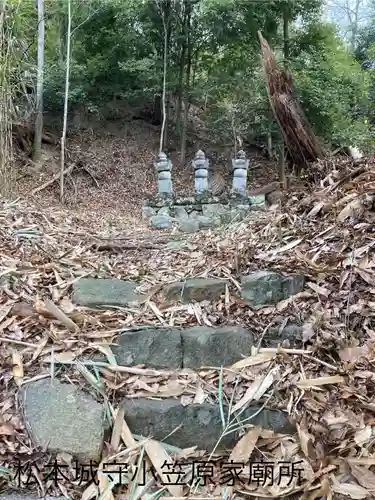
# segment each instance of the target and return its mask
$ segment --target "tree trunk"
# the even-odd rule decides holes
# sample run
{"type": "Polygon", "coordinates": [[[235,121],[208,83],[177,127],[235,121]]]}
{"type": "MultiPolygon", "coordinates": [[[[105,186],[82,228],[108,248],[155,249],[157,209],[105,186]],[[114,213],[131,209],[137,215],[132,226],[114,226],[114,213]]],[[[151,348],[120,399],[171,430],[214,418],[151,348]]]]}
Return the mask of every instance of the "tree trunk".
{"type": "Polygon", "coordinates": [[[167,79],[168,57],[169,43],[171,31],[171,1],[167,0],[164,4],[164,8],[161,13],[163,25],[164,40],[163,57],[163,78],[162,95],[159,104],[160,117],[161,129],[159,149],[160,154],[164,148],[165,150],[166,140],[166,131],[168,124],[168,113],[167,90],[167,79]]]}
{"type": "Polygon", "coordinates": [[[165,119],[163,133],[163,140],[164,148],[168,148],[168,133],[170,118],[170,95],[167,95],[165,101],[165,119]]]}
{"type": "Polygon", "coordinates": [[[181,48],[179,62],[178,86],[177,91],[176,114],[176,128],[179,134],[181,135],[182,122],[181,117],[182,103],[184,92],[184,73],[186,61],[187,41],[186,33],[187,17],[188,14],[187,9],[187,4],[185,1],[183,5],[184,9],[182,27],[185,35],[182,43],[181,48]]]}
{"type": "Polygon", "coordinates": [[[180,158],[180,164],[184,166],[186,159],[186,152],[187,132],[188,122],[189,104],[190,82],[191,75],[192,57],[191,30],[190,32],[191,18],[191,7],[190,0],[185,0],[186,19],[185,28],[185,32],[187,44],[187,52],[186,56],[187,62],[185,75],[184,96],[184,111],[182,127],[181,133],[180,158]]]}
{"type": "Polygon", "coordinates": [[[34,141],[32,158],[34,162],[40,161],[43,129],[43,85],[44,63],[44,46],[45,32],[44,9],[44,0],[37,0],[38,20],[38,33],[37,56],[37,81],[36,104],[36,115],[34,141]]]}
{"type": "Polygon", "coordinates": [[[169,57],[171,47],[172,27],[172,13],[173,15],[171,0],[167,0],[165,9],[167,26],[166,27],[166,38],[164,48],[164,71],[163,94],[164,97],[163,110],[164,115],[163,120],[163,140],[164,148],[166,148],[168,144],[168,134],[170,119],[170,94],[167,90],[166,80],[167,80],[168,57],[169,57]]]}
{"type": "MultiPolygon", "coordinates": [[[[290,14],[288,4],[285,4],[283,11],[283,47],[284,67],[286,71],[288,70],[290,53],[289,48],[290,43],[289,34],[289,16],[290,14]]],[[[285,144],[282,136],[281,141],[280,153],[279,172],[279,179],[283,184],[286,188],[286,184],[285,149],[285,144]]]]}
{"type": "Polygon", "coordinates": [[[64,105],[63,129],[62,133],[61,142],[60,177],[60,199],[63,203],[64,193],[64,177],[65,155],[65,145],[67,126],[68,105],[69,97],[69,90],[70,68],[70,55],[71,33],[71,0],[67,0],[68,2],[68,22],[67,39],[66,62],[65,94],[64,105]]]}
{"type": "Polygon", "coordinates": [[[181,120],[182,103],[184,91],[184,77],[185,59],[185,55],[186,51],[184,45],[181,50],[179,65],[179,69],[178,86],[177,90],[176,109],[176,128],[179,133],[181,133],[181,129],[182,119],[181,120]]]}
{"type": "Polygon", "coordinates": [[[192,74],[191,83],[193,88],[194,88],[196,81],[197,70],[200,52],[201,51],[197,50],[194,55],[192,59],[193,59],[192,70],[192,74]]]}
{"type": "Polygon", "coordinates": [[[357,43],[357,38],[359,26],[359,11],[361,2],[360,0],[356,0],[356,3],[354,9],[349,9],[348,7],[348,18],[349,16],[351,34],[350,37],[350,44],[353,51],[355,51],[357,43]],[[352,16],[351,14],[353,14],[353,18],[352,16]]]}
{"type": "Polygon", "coordinates": [[[56,1],[58,11],[57,11],[54,22],[56,22],[57,27],[58,39],[58,58],[61,69],[65,68],[66,43],[67,25],[66,21],[66,17],[64,14],[64,6],[60,1],[58,2],[56,1]]]}

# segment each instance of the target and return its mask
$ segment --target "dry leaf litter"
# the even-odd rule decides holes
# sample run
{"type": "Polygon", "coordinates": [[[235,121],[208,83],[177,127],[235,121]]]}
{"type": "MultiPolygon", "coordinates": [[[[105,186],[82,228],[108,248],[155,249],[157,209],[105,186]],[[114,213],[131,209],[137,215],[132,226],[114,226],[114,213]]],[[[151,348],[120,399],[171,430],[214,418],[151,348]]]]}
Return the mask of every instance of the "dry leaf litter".
{"type": "MultiPolygon", "coordinates": [[[[375,325],[375,233],[374,229],[375,169],[371,163],[335,159],[320,162],[314,167],[321,179],[310,194],[292,191],[282,206],[254,213],[245,221],[222,230],[178,236],[176,231],[151,231],[139,226],[116,235],[94,232],[88,222],[73,220],[68,211],[32,207],[29,202],[3,203],[0,214],[1,226],[0,278],[2,285],[0,318],[1,340],[1,471],[17,460],[37,463],[41,471],[50,458],[41,450],[34,450],[15,408],[15,392],[22,383],[51,373],[51,360],[72,363],[65,375],[66,381],[86,389],[98,398],[105,395],[113,417],[112,439],[103,456],[107,462],[116,455],[134,466],[143,456],[156,471],[155,477],[148,474],[149,483],[146,489],[131,483],[113,494],[104,475],[99,480],[99,491],[104,497],[145,498],[147,491],[159,491],[161,495],[176,497],[229,498],[235,493],[240,497],[267,498],[294,495],[298,498],[338,498],[340,494],[354,499],[371,498],[375,492],[375,405],[374,401],[375,325]],[[268,406],[285,410],[298,423],[298,434],[287,436],[256,428],[248,428],[228,458],[235,461],[263,459],[269,462],[302,460],[303,483],[273,485],[263,488],[237,480],[233,486],[213,484],[203,487],[163,486],[161,465],[166,459],[219,458],[211,451],[166,449],[154,440],[135,441],[116,403],[123,397],[177,397],[185,404],[204,401],[217,403],[220,384],[237,411],[255,399],[268,406]],[[122,367],[110,369],[111,351],[102,342],[111,342],[119,330],[136,326],[162,325],[185,326],[194,325],[238,324],[247,326],[259,336],[259,348],[231,367],[176,373],[152,370],[147,367],[122,367]],[[102,312],[74,306],[70,299],[71,285],[82,276],[112,277],[141,281],[139,289],[147,298],[142,305],[102,312]],[[305,291],[272,307],[254,310],[239,298],[238,281],[240,273],[259,269],[304,273],[308,281],[305,291]],[[231,278],[230,290],[220,302],[180,305],[165,303],[158,293],[160,284],[192,277],[217,277],[231,278]],[[297,348],[285,345],[268,349],[262,341],[265,330],[281,321],[303,323],[303,343],[297,348]],[[100,395],[74,361],[96,351],[107,354],[109,365],[100,367],[100,395]],[[184,237],[188,246],[178,249],[170,240],[184,237]],[[103,242],[113,250],[100,249],[103,242]]],[[[57,488],[51,481],[47,493],[64,493],[87,500],[99,494],[94,484],[84,490],[76,481],[62,481],[57,488]]],[[[3,487],[7,484],[6,474],[2,476],[3,487]]]]}

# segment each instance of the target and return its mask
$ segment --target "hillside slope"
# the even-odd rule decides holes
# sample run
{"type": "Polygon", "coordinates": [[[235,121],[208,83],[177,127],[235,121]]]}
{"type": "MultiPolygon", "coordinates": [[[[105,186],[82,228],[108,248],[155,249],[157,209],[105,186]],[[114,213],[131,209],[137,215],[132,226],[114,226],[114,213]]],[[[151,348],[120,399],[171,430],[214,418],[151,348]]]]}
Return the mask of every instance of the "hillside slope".
{"type": "MultiPolygon", "coordinates": [[[[141,218],[141,208],[143,200],[157,192],[157,184],[153,163],[157,155],[159,146],[159,128],[142,121],[134,121],[129,123],[106,122],[101,125],[101,129],[81,131],[70,135],[67,142],[67,154],[66,167],[74,165],[72,173],[66,176],[65,186],[66,200],[65,208],[59,203],[59,179],[52,185],[32,196],[33,190],[37,189],[59,172],[59,146],[44,145],[43,163],[38,170],[25,166],[25,157],[20,157],[18,173],[19,180],[16,187],[16,195],[26,196],[41,207],[66,210],[75,221],[86,221],[98,228],[108,229],[114,227],[120,230],[138,225],[141,218]]],[[[186,165],[179,166],[178,151],[171,152],[170,157],[174,166],[172,173],[174,190],[179,194],[192,194],[194,190],[194,171],[191,166],[191,161],[199,148],[204,147],[215,168],[227,173],[231,165],[231,148],[206,144],[202,141],[189,147],[186,165]],[[222,159],[218,163],[216,158],[218,150],[222,159]]],[[[250,155],[252,169],[249,173],[249,185],[254,186],[266,184],[275,178],[275,166],[253,151],[250,155]]]]}

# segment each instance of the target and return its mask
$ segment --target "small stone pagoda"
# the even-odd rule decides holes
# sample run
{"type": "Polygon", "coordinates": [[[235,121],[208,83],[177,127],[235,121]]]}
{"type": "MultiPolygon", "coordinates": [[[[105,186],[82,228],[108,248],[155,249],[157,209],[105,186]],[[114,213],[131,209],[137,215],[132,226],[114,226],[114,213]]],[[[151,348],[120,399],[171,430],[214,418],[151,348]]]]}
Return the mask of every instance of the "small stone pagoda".
{"type": "Polygon", "coordinates": [[[150,225],[156,229],[165,229],[177,222],[180,230],[184,232],[195,232],[201,229],[207,229],[240,221],[252,210],[264,207],[265,199],[264,195],[256,196],[247,196],[246,191],[249,162],[244,151],[240,150],[232,162],[232,185],[226,194],[215,196],[210,192],[209,177],[209,161],[200,149],[191,163],[195,174],[195,193],[188,197],[179,197],[174,194],[172,180],[172,163],[165,153],[161,152],[154,164],[158,177],[158,193],[152,198],[145,200],[143,208],[143,217],[149,220],[150,225]]]}

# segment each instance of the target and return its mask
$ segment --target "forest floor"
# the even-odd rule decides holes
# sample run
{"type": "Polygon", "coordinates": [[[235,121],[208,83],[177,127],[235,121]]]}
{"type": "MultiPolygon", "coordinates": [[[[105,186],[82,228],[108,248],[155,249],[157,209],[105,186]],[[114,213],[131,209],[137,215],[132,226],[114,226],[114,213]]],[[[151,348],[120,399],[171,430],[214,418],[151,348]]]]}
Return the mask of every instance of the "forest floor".
{"type": "MultiPolygon", "coordinates": [[[[157,180],[153,166],[159,147],[158,128],[140,121],[134,121],[125,131],[111,123],[110,127],[95,132],[85,131],[72,135],[68,142],[66,168],[74,164],[74,171],[66,177],[65,194],[65,209],[59,201],[59,179],[52,185],[34,195],[32,193],[59,172],[59,151],[56,147],[44,145],[42,161],[37,172],[25,164],[25,159],[21,158],[15,195],[26,196],[41,208],[68,215],[75,224],[87,224],[100,230],[122,230],[138,227],[142,220],[141,209],[143,201],[157,192],[157,180]],[[101,217],[96,217],[99,210],[101,217]]],[[[174,191],[179,195],[188,195],[194,193],[194,172],[191,166],[191,161],[202,144],[188,147],[186,163],[180,167],[177,156],[174,152],[170,156],[174,165],[172,175],[174,191]]],[[[251,172],[249,172],[249,186],[256,187],[276,179],[275,165],[253,150],[251,156],[251,172]]],[[[226,158],[214,166],[226,176],[231,160],[231,148],[220,148],[221,155],[226,158]]]]}
{"type": "MultiPolygon", "coordinates": [[[[375,349],[375,215],[374,209],[375,167],[365,160],[356,164],[349,160],[327,160],[314,166],[321,180],[307,192],[290,192],[282,204],[231,227],[184,236],[189,246],[179,251],[168,246],[169,231],[150,231],[141,220],[141,202],[157,190],[152,163],[159,143],[156,131],[143,132],[136,123],[126,138],[85,132],[69,140],[67,167],[74,162],[76,170],[66,182],[67,204],[63,209],[58,200],[58,182],[36,194],[30,194],[58,171],[58,150],[45,149],[46,162],[40,173],[19,179],[16,193],[21,199],[15,204],[4,203],[1,212],[0,277],[14,276],[20,278],[3,285],[0,321],[1,337],[1,401],[0,450],[3,468],[7,466],[13,456],[33,455],[33,447],[15,410],[14,397],[18,386],[46,370],[45,360],[52,353],[71,352],[103,341],[106,333],[125,325],[206,324],[208,316],[218,324],[236,324],[247,326],[262,336],[272,324],[286,320],[298,322],[303,328],[303,343],[297,348],[254,352],[237,374],[239,381],[232,403],[249,403],[256,393],[287,412],[298,422],[297,435],[284,436],[249,432],[231,454],[232,460],[247,456],[254,450],[273,460],[303,460],[304,480],[302,485],[251,487],[237,484],[227,489],[209,486],[200,492],[199,498],[231,498],[233,493],[258,498],[280,497],[293,494],[310,499],[343,495],[353,498],[371,498],[375,489],[374,353],[375,349]],[[274,306],[254,310],[235,295],[228,295],[208,306],[165,308],[156,298],[138,310],[118,310],[107,313],[88,311],[72,304],[69,295],[72,279],[84,271],[100,269],[107,276],[143,280],[146,293],[156,285],[193,276],[228,277],[236,284],[240,273],[261,269],[287,273],[301,272],[308,280],[305,291],[274,306]],[[104,238],[125,243],[122,253],[100,252],[93,245],[104,238]],[[51,320],[50,299],[65,313],[51,320]],[[69,331],[67,317],[79,324],[79,332],[69,331]]],[[[186,388],[179,374],[157,378],[146,370],[138,375],[121,373],[116,379],[103,375],[103,383],[112,395],[114,386],[135,396],[153,386],[152,398],[172,382],[186,388]]],[[[190,381],[189,390],[206,391],[208,381],[233,395],[233,373],[213,369],[201,372],[190,381]]],[[[194,172],[189,168],[176,167],[172,175],[177,193],[192,193],[194,172]]],[[[269,162],[253,157],[254,185],[264,185],[275,178],[274,168],[269,162]]],[[[72,493],[73,497],[88,500],[94,496],[92,490],[81,491],[67,482],[56,493],[72,493]]],[[[88,381],[76,372],[73,379],[83,388],[88,381]]],[[[189,151],[190,160],[196,149],[189,151]]]]}

